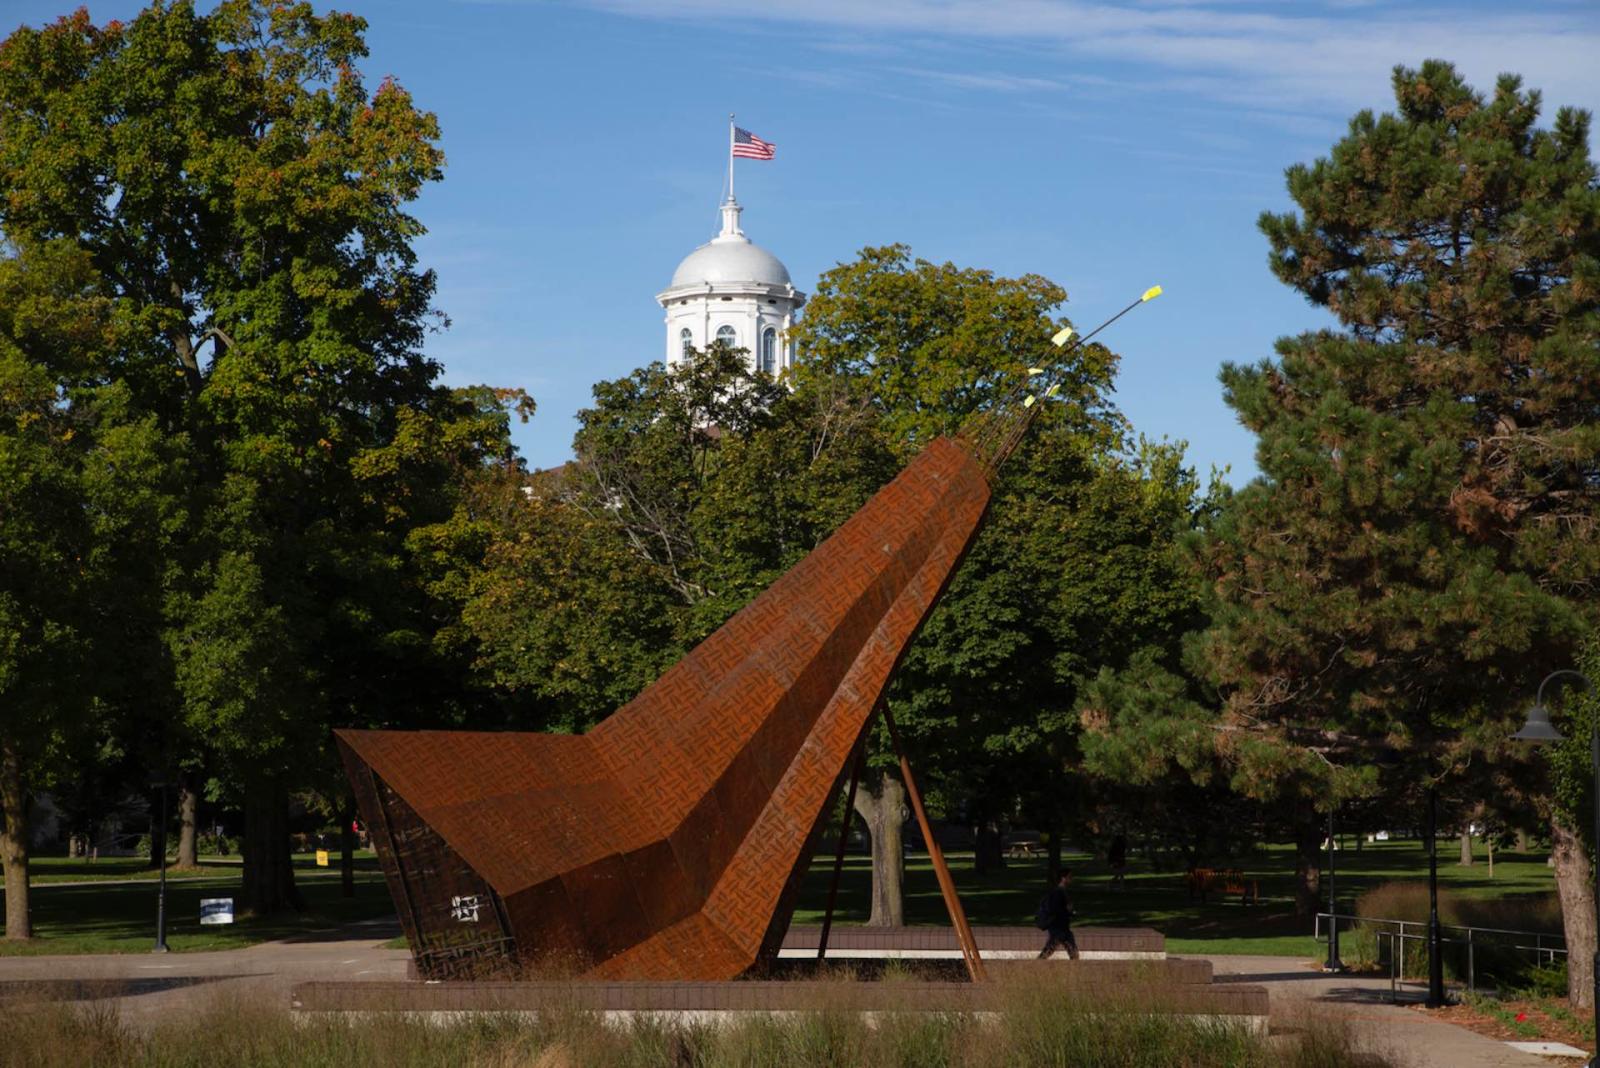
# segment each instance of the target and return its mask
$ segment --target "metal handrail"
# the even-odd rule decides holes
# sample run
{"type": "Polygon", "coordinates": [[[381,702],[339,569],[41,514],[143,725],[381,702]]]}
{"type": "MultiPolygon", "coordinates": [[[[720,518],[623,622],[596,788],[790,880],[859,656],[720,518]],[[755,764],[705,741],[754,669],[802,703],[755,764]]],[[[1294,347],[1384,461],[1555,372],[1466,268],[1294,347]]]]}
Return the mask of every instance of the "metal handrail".
{"type": "MultiPolygon", "coordinates": [[[[1390,924],[1412,926],[1426,926],[1426,921],[1404,921],[1348,914],[1333,914],[1322,912],[1316,915],[1315,937],[1319,940],[1325,940],[1325,936],[1321,933],[1322,921],[1330,917],[1343,921],[1358,921],[1369,924],[1390,924]]],[[[1495,933],[1546,939],[1565,940],[1563,935],[1546,932],[1448,924],[1440,923],[1441,930],[1449,929],[1485,933],[1495,933]]]]}
{"type": "MultiPolygon", "coordinates": [[[[1375,937],[1381,945],[1388,945],[1390,962],[1391,998],[1398,1001],[1399,985],[1405,981],[1403,973],[1406,941],[1427,941],[1427,921],[1407,921],[1333,913],[1319,912],[1314,921],[1314,938],[1325,942],[1331,935],[1332,925],[1342,921],[1359,922],[1369,925],[1388,925],[1397,929],[1375,931],[1375,937]],[[1323,920],[1329,920],[1329,935],[1323,935],[1323,920]],[[1408,928],[1418,929],[1423,933],[1408,933],[1408,928]]],[[[1556,957],[1567,955],[1564,935],[1543,932],[1448,924],[1440,924],[1441,944],[1462,945],[1467,946],[1467,985],[1469,991],[1476,991],[1476,971],[1475,966],[1476,934],[1510,935],[1514,938],[1533,939],[1532,945],[1514,943],[1507,948],[1517,951],[1532,951],[1540,964],[1553,964],[1556,957]],[[1457,937],[1442,937],[1446,930],[1459,933],[1457,937]],[[1561,945],[1546,945],[1558,941],[1561,945]]]]}

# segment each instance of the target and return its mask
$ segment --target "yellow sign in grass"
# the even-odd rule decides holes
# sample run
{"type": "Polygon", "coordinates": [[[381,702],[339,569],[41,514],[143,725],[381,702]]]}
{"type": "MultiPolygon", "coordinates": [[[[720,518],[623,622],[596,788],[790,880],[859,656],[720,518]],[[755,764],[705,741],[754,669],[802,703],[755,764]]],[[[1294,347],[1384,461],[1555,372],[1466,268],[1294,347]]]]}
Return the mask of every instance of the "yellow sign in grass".
{"type": "Polygon", "coordinates": [[[320,867],[328,867],[330,862],[329,859],[329,852],[326,850],[318,850],[315,855],[316,859],[316,865],[320,867]]]}

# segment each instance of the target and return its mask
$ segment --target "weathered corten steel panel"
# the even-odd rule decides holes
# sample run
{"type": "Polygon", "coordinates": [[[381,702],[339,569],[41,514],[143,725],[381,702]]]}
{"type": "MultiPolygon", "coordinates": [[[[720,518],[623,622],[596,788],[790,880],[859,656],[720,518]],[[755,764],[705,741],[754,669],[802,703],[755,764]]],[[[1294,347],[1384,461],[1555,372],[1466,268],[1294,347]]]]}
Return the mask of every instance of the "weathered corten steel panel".
{"type": "Polygon", "coordinates": [[[576,963],[585,975],[607,979],[710,980],[736,977],[781,945],[812,836],[890,676],[976,534],[991,495],[984,465],[953,439],[937,439],[832,536],[633,700],[585,735],[407,731],[338,731],[340,748],[421,971],[432,977],[482,975],[551,958],[576,963]]]}

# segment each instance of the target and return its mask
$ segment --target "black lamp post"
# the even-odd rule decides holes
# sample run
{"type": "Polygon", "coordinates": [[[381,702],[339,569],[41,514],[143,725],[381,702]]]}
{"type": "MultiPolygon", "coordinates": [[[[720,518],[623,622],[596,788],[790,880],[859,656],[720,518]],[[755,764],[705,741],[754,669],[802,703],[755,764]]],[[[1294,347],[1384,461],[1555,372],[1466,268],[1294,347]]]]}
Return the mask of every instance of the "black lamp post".
{"type": "Polygon", "coordinates": [[[166,942],[165,897],[166,891],[166,849],[167,809],[167,783],[163,781],[153,784],[161,791],[161,813],[160,834],[151,834],[152,847],[159,846],[159,873],[157,927],[156,942],[151,952],[164,954],[170,950],[166,942]]]}
{"type": "MultiPolygon", "coordinates": [[[[1538,689],[1535,702],[1522,729],[1511,736],[1515,739],[1539,744],[1564,740],[1565,736],[1551,723],[1548,707],[1543,702],[1544,687],[1554,679],[1565,676],[1575,679],[1586,692],[1591,686],[1590,680],[1579,672],[1568,669],[1554,671],[1542,681],[1538,689]]],[[[1600,722],[1591,722],[1591,755],[1592,767],[1597,779],[1594,806],[1594,822],[1598,841],[1600,841],[1600,722]]],[[[1598,941],[1592,964],[1592,977],[1597,1041],[1600,1041],[1600,941],[1598,941]]],[[[1595,868],[1597,924],[1596,932],[1600,932],[1600,867],[1595,868]]],[[[1593,1068],[1600,1064],[1600,1048],[1588,1064],[1593,1068]]]]}
{"type": "Polygon", "coordinates": [[[1430,911],[1428,925],[1428,993],[1425,1003],[1428,1008],[1440,1008],[1446,1004],[1443,979],[1442,940],[1438,909],[1437,834],[1437,788],[1431,785],[1428,791],[1428,807],[1426,830],[1429,858],[1429,883],[1430,911]]]}
{"type": "Polygon", "coordinates": [[[1323,971],[1341,973],[1347,970],[1339,955],[1339,933],[1336,908],[1335,885],[1335,844],[1334,809],[1330,808],[1328,816],[1328,908],[1330,923],[1328,955],[1323,967],[1323,971]]]}

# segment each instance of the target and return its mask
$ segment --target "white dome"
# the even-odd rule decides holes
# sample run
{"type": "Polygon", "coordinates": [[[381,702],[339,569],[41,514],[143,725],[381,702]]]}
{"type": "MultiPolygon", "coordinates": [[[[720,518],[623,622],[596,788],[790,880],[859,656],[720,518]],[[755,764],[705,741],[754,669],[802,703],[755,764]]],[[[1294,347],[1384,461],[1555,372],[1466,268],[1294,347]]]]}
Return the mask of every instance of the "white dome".
{"type": "Polygon", "coordinates": [[[742,237],[720,237],[692,251],[679,265],[672,276],[670,288],[707,283],[753,283],[782,286],[791,285],[791,279],[787,269],[773,254],[742,237]]]}
{"type": "Polygon", "coordinates": [[[684,286],[696,286],[708,283],[791,286],[791,278],[786,268],[774,255],[753,243],[745,236],[739,223],[742,207],[730,197],[721,207],[722,230],[715,238],[691,252],[678,266],[669,285],[669,290],[684,286]]]}

